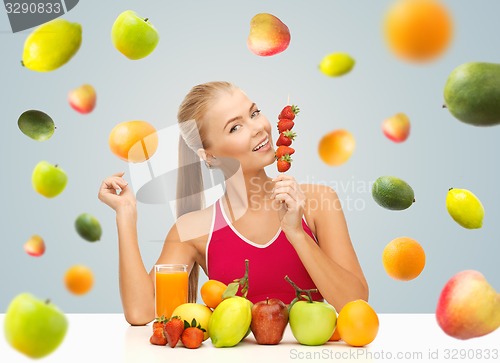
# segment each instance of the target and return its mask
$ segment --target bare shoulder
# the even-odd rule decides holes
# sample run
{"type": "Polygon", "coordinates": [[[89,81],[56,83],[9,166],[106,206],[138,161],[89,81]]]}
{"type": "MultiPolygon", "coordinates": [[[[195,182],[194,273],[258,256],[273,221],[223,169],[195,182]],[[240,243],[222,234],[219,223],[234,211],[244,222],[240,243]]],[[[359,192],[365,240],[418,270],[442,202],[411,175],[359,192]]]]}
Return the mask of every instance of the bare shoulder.
{"type": "Polygon", "coordinates": [[[334,189],[327,185],[321,184],[300,184],[301,189],[308,199],[319,200],[322,198],[329,198],[338,199],[337,194],[334,189]]]}
{"type": "Polygon", "coordinates": [[[342,210],[341,203],[335,190],[328,185],[320,184],[301,184],[300,187],[306,197],[306,203],[304,207],[306,216],[308,216],[315,221],[320,217],[330,213],[329,212],[342,210]]]}
{"type": "Polygon", "coordinates": [[[203,209],[187,213],[178,218],[173,227],[175,229],[180,241],[187,241],[200,242],[200,240],[206,240],[211,228],[213,216],[213,204],[203,209]]]}

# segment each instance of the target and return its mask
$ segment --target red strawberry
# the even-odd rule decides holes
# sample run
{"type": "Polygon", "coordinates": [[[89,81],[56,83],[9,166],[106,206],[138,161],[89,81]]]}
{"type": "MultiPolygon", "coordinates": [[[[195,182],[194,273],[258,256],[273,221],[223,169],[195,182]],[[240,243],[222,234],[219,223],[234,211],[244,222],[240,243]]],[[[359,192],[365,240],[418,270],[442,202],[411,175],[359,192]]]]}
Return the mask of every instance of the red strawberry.
{"type": "Polygon", "coordinates": [[[154,322],[153,323],[153,327],[152,325],[153,331],[159,327],[164,328],[165,323],[169,320],[164,317],[165,316],[161,316],[161,317],[156,318],[154,322]]]}
{"type": "Polygon", "coordinates": [[[165,324],[164,328],[164,332],[168,343],[172,348],[176,346],[184,330],[184,322],[178,316],[174,316],[165,324]]]}
{"type": "Polygon", "coordinates": [[[156,345],[166,345],[167,343],[167,339],[165,336],[163,327],[160,326],[155,329],[154,328],[153,334],[150,338],[150,343],[156,345]]]}
{"type": "Polygon", "coordinates": [[[275,154],[277,159],[281,159],[283,156],[288,155],[292,155],[295,151],[294,149],[288,146],[285,146],[283,145],[278,147],[275,154]]]}
{"type": "Polygon", "coordinates": [[[294,121],[293,121],[289,119],[280,119],[277,124],[278,130],[281,133],[285,131],[290,130],[294,127],[294,121]]]}
{"type": "Polygon", "coordinates": [[[281,133],[276,143],[276,146],[280,146],[282,145],[286,146],[290,146],[295,138],[297,134],[291,131],[288,130],[281,133]]]}
{"type": "Polygon", "coordinates": [[[290,169],[292,160],[289,155],[285,155],[278,159],[277,165],[278,171],[279,172],[285,172],[290,169]]]}
{"type": "Polygon", "coordinates": [[[191,324],[184,319],[184,330],[181,336],[181,340],[183,344],[186,348],[193,349],[200,347],[203,341],[205,329],[201,328],[200,324],[197,324],[196,320],[193,318],[191,324]]]}
{"type": "Polygon", "coordinates": [[[284,107],[278,117],[278,119],[283,119],[294,120],[296,113],[297,115],[300,111],[300,109],[295,105],[289,105],[284,107]]]}

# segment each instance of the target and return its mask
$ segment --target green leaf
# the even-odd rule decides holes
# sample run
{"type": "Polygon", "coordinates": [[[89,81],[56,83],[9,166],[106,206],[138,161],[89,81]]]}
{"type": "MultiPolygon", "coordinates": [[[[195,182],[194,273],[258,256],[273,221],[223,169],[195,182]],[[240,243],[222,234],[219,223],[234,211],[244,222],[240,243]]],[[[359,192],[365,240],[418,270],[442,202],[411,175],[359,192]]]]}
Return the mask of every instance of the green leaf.
{"type": "Polygon", "coordinates": [[[222,296],[223,299],[230,297],[235,296],[237,292],[239,287],[239,283],[233,282],[228,285],[222,296]]]}
{"type": "Polygon", "coordinates": [[[184,329],[186,329],[190,327],[190,323],[186,320],[184,320],[184,329]]]}

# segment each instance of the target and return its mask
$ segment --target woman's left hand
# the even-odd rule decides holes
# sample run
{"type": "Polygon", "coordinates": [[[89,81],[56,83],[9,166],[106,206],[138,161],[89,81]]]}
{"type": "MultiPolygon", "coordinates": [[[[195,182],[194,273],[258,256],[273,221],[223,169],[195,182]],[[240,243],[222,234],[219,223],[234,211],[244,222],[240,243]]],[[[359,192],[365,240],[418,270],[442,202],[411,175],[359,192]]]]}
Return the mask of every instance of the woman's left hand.
{"type": "Polygon", "coordinates": [[[272,180],[276,183],[271,197],[281,204],[280,208],[284,209],[284,213],[280,212],[281,223],[281,227],[283,231],[289,238],[291,234],[299,233],[303,233],[302,220],[306,201],[306,197],[293,177],[285,174],[281,174],[272,180]]]}

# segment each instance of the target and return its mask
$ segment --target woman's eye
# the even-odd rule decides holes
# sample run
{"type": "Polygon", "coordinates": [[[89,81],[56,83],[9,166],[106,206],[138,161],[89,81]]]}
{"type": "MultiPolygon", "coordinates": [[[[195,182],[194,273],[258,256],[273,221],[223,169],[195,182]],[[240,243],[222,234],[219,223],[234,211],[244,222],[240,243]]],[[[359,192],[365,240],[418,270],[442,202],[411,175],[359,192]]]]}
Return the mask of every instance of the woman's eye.
{"type": "Polygon", "coordinates": [[[230,134],[231,133],[235,131],[237,131],[237,130],[240,126],[241,125],[237,125],[233,126],[230,130],[230,134]]]}
{"type": "Polygon", "coordinates": [[[260,114],[261,110],[259,109],[258,109],[254,111],[251,115],[252,118],[256,117],[260,114]]]}

